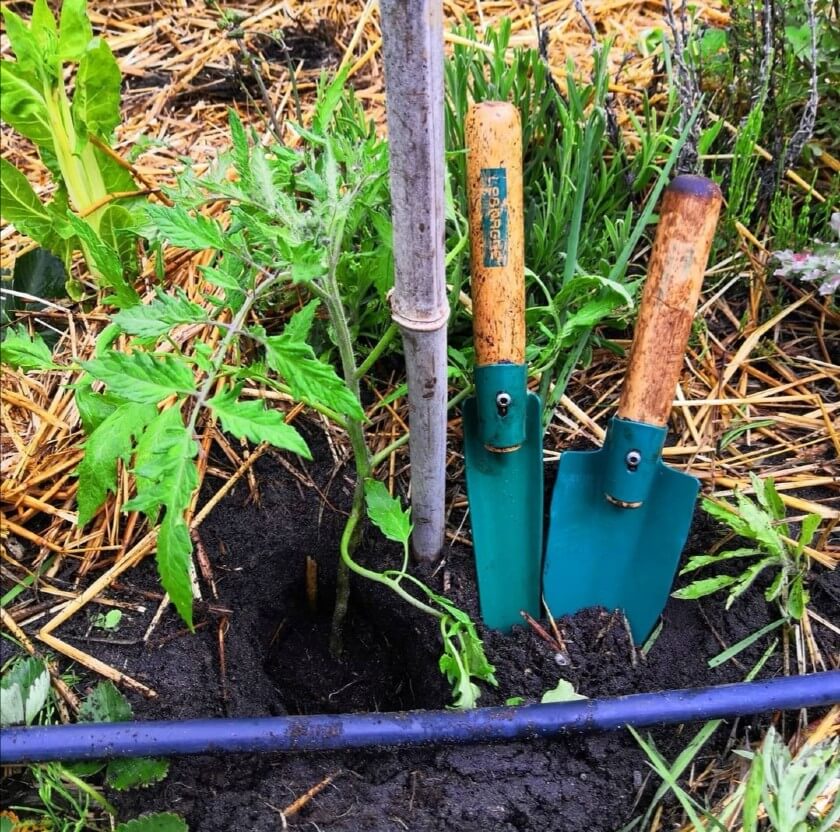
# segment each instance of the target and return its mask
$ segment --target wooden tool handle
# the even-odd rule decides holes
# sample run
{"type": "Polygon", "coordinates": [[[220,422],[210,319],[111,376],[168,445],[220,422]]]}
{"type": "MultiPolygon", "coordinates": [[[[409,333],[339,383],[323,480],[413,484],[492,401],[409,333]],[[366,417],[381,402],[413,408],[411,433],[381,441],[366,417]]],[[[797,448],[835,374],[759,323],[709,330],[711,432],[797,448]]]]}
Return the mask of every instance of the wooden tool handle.
{"type": "Polygon", "coordinates": [[[471,250],[471,277],[473,308],[473,327],[477,366],[507,362],[521,364],[525,359],[525,335],[524,242],[522,180],[522,143],[519,111],[507,102],[484,102],[470,106],[466,122],[467,180],[471,250]]]}
{"type": "Polygon", "coordinates": [[[716,184],[701,176],[683,175],[674,179],[665,192],[642,299],[626,377],[617,414],[622,418],[662,426],[667,422],[693,320],[722,202],[721,192],[716,184]]]}

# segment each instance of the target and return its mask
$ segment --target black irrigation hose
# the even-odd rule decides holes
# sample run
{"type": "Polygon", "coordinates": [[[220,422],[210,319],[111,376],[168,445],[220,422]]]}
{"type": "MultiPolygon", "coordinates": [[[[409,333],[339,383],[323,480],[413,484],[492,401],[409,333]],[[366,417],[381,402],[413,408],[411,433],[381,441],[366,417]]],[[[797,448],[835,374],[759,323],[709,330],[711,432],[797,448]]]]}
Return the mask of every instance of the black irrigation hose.
{"type": "Polygon", "coordinates": [[[467,711],[450,710],[352,714],[81,724],[6,729],[0,732],[0,763],[5,765],[45,761],[169,755],[325,751],[384,746],[403,747],[421,745],[454,744],[556,737],[564,734],[742,716],[768,711],[830,705],[840,701],[840,670],[763,681],[547,704],[484,708],[467,711]]]}

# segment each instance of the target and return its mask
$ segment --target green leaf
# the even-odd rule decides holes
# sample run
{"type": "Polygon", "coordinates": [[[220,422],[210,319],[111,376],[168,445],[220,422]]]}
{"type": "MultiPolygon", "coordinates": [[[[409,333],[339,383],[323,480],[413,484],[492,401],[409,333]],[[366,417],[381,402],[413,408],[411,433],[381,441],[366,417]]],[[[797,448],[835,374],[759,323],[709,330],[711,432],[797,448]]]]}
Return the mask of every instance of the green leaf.
{"type": "Polygon", "coordinates": [[[221,228],[216,221],[200,214],[193,216],[180,206],[169,207],[150,204],[145,208],[151,226],[165,239],[175,246],[191,250],[218,249],[226,249],[226,240],[221,228]]]}
{"type": "Polygon", "coordinates": [[[327,270],[327,253],[324,247],[308,243],[302,243],[292,247],[291,276],[292,283],[308,283],[326,274],[327,270]]]}
{"type": "Polygon", "coordinates": [[[330,83],[326,85],[322,77],[312,121],[313,129],[322,135],[326,135],[335,110],[340,102],[343,94],[349,68],[349,63],[338,73],[330,83]]]}
{"type": "MultiPolygon", "coordinates": [[[[190,569],[192,546],[188,528],[183,516],[167,510],[158,534],[156,559],[162,585],[185,623],[192,629],[192,583],[190,577],[190,569]]],[[[188,464],[195,470],[191,460],[188,464]]]]}
{"type": "MultiPolygon", "coordinates": [[[[42,63],[39,47],[33,33],[20,16],[11,10],[5,3],[0,9],[4,20],[7,35],[21,70],[36,75],[42,63]]],[[[5,95],[5,85],[2,93],[5,95]]]]}
{"type": "Polygon", "coordinates": [[[157,491],[157,485],[161,460],[159,456],[166,447],[172,444],[169,430],[177,430],[182,423],[178,407],[174,407],[157,414],[146,427],[137,444],[134,460],[133,472],[135,476],[136,496],[126,503],[124,510],[139,510],[145,512],[152,524],[156,524],[159,510],[163,502],[157,491]],[[148,471],[148,476],[143,475],[143,471],[148,471]]]}
{"type": "Polygon", "coordinates": [[[41,49],[53,53],[57,50],[58,30],[55,17],[46,0],[35,0],[31,21],[31,30],[41,49]]]}
{"type": "Polygon", "coordinates": [[[108,45],[103,39],[96,38],[82,55],[76,79],[76,84],[72,107],[73,122],[80,133],[86,130],[102,138],[107,138],[120,121],[121,74],[115,58],[108,45]]]}
{"type": "Polygon", "coordinates": [[[741,536],[754,539],[749,524],[741,518],[733,506],[724,500],[719,503],[704,497],[702,501],[702,506],[705,512],[728,525],[735,533],[741,536]]]}
{"type": "Polygon", "coordinates": [[[121,307],[131,306],[139,302],[139,296],[132,286],[126,280],[122,263],[118,252],[103,241],[89,223],[68,210],[66,215],[70,225],[82,242],[84,251],[90,265],[95,271],[103,284],[114,290],[116,304],[121,307]]]}
{"type": "Polygon", "coordinates": [[[250,145],[244,127],[235,110],[229,107],[228,118],[232,142],[232,153],[235,169],[239,175],[242,188],[246,191],[250,190],[251,186],[250,159],[250,145]]]}
{"type": "Polygon", "coordinates": [[[152,758],[130,758],[128,759],[116,759],[109,762],[106,769],[106,783],[111,787],[119,791],[140,787],[145,787],[161,781],[168,775],[169,763],[166,759],[152,758]]]}
{"type": "Polygon", "coordinates": [[[713,555],[708,555],[692,556],[679,574],[685,574],[696,570],[710,564],[716,564],[722,561],[734,558],[757,556],[761,554],[761,552],[752,548],[740,548],[713,555]]]}
{"type": "Polygon", "coordinates": [[[43,94],[43,90],[36,77],[29,74],[24,65],[2,60],[0,66],[0,117],[22,136],[31,140],[40,147],[52,151],[53,143],[51,122],[43,94]]]}
{"type": "Polygon", "coordinates": [[[780,594],[785,576],[784,569],[780,569],[770,585],[765,592],[765,599],[770,602],[776,599],[780,594]]]}
{"type": "MultiPolygon", "coordinates": [[[[135,218],[127,207],[113,203],[106,206],[99,215],[99,236],[106,245],[117,253],[123,268],[123,274],[129,284],[136,278],[139,272],[139,267],[137,251],[137,241],[138,237],[135,218]]],[[[118,188],[108,190],[127,190],[119,185],[118,188]]]]}
{"type": "MultiPolygon", "coordinates": [[[[735,426],[723,433],[718,443],[719,450],[723,450],[743,434],[749,431],[764,427],[774,426],[777,420],[771,419],[756,419],[756,420],[744,422],[735,426]]],[[[717,127],[722,126],[723,122],[719,121],[712,126],[717,127]]]]}
{"type": "Polygon", "coordinates": [[[376,479],[366,478],[364,484],[366,505],[369,518],[388,539],[407,545],[412,529],[410,518],[410,509],[403,510],[400,499],[390,495],[384,483],[376,479]]]}
{"type": "Polygon", "coordinates": [[[90,436],[97,427],[120,406],[126,403],[123,398],[110,394],[104,394],[93,392],[89,377],[85,377],[86,381],[80,382],[75,388],[75,395],[74,400],[79,412],[85,434],[90,436]]]}
{"type": "Polygon", "coordinates": [[[17,658],[0,679],[0,725],[4,727],[19,724],[30,724],[47,703],[50,691],[50,680],[49,673],[42,660],[33,657],[17,658]]]}
{"type": "Polygon", "coordinates": [[[364,413],[358,400],[336,373],[333,367],[317,359],[311,347],[306,343],[294,341],[285,334],[268,337],[265,342],[268,365],[283,377],[291,389],[294,396],[305,403],[316,402],[357,419],[364,419],[364,413]]]}
{"type": "Polygon", "coordinates": [[[769,477],[763,481],[752,472],[748,472],[754,488],[756,496],[760,505],[769,513],[774,520],[783,520],[785,516],[785,507],[777,492],[773,478],[769,477]]]}
{"type": "Polygon", "coordinates": [[[587,302],[579,309],[569,316],[564,323],[559,337],[562,341],[566,341],[573,337],[578,329],[593,327],[616,309],[626,304],[626,298],[617,292],[611,291],[600,297],[587,302]]]}
{"type": "Polygon", "coordinates": [[[128,463],[133,447],[133,440],[156,415],[156,408],[151,404],[139,404],[130,402],[115,409],[91,434],[84,444],[85,455],[77,470],[79,485],[77,497],[78,507],[78,524],[81,528],[90,521],[104,502],[109,492],[115,493],[117,486],[117,466],[118,460],[128,463]]]}
{"type": "Polygon", "coordinates": [[[730,592],[726,602],[726,609],[729,609],[732,603],[745,592],[753,583],[756,578],[763,570],[772,565],[778,563],[778,559],[774,556],[764,558],[745,569],[737,578],[737,582],[730,592]]]}
{"type": "Polygon", "coordinates": [[[95,378],[106,383],[110,391],[132,402],[155,404],[172,394],[187,395],[195,393],[193,374],[183,358],[168,354],[157,356],[139,351],[129,354],[114,351],[89,361],[82,362],[82,366],[95,378]]]}
{"type": "Polygon", "coordinates": [[[115,686],[111,681],[101,681],[94,688],[83,700],[80,706],[78,714],[78,721],[85,723],[120,722],[130,721],[133,715],[132,709],[128,700],[115,686]]]}
{"type": "Polygon", "coordinates": [[[190,301],[182,290],[176,288],[176,295],[169,295],[159,291],[157,297],[148,304],[138,304],[124,309],[112,316],[112,321],[128,334],[146,337],[158,337],[167,333],[174,327],[182,324],[206,322],[208,318],[207,312],[201,306],[190,301]]]}
{"type": "Polygon", "coordinates": [[[206,403],[220,419],[224,430],[238,437],[257,443],[265,441],[279,448],[291,451],[307,459],[312,459],[311,453],[305,441],[294,427],[285,423],[283,414],[276,410],[266,409],[264,402],[259,400],[243,401],[238,400],[241,390],[241,384],[235,388],[222,391],[206,403]]]}
{"type": "Polygon", "coordinates": [[[87,15],[86,0],[63,0],[60,16],[59,41],[59,58],[66,61],[80,61],[89,43],[93,38],[93,31],[87,15]]]}
{"type": "Polygon", "coordinates": [[[213,285],[218,286],[232,292],[242,292],[242,287],[233,276],[224,270],[213,267],[200,265],[199,269],[207,281],[213,285]]]}
{"type": "Polygon", "coordinates": [[[0,158],[0,213],[5,220],[13,225],[22,233],[43,245],[53,234],[53,219],[48,210],[40,200],[23,174],[4,158],[0,158]]]}
{"type": "Polygon", "coordinates": [[[185,821],[179,816],[173,813],[157,813],[150,815],[145,815],[117,826],[115,832],[188,832],[188,827],[185,821]]]}
{"type": "Polygon", "coordinates": [[[788,25],[784,27],[785,37],[793,49],[795,56],[800,59],[804,59],[809,55],[811,42],[810,28],[808,24],[803,24],[799,26],[788,25]]]}
{"type": "Polygon", "coordinates": [[[105,613],[101,613],[94,616],[92,623],[94,627],[108,631],[113,631],[117,630],[122,619],[122,611],[118,609],[110,609],[105,613]]]}
{"type": "Polygon", "coordinates": [[[756,832],[759,816],[759,812],[762,796],[762,789],[764,782],[764,770],[762,754],[756,754],[753,758],[745,789],[742,808],[743,832],[756,832]]]}
{"type": "Polygon", "coordinates": [[[760,638],[782,625],[785,622],[783,618],[771,623],[751,634],[712,658],[707,663],[710,668],[714,668],[724,663],[749,647],[760,638]]]}
{"type": "Polygon", "coordinates": [[[799,557],[806,546],[810,545],[822,519],[818,514],[808,514],[802,521],[800,533],[795,553],[795,557],[799,557]]]}
{"type": "Polygon", "coordinates": [[[128,192],[136,189],[136,184],[131,173],[122,166],[104,151],[93,144],[87,147],[93,151],[93,155],[99,168],[106,191],[110,193],[128,192]]]}
{"type": "Polygon", "coordinates": [[[514,696],[506,699],[504,704],[509,707],[513,707],[521,705],[525,702],[524,697],[520,696],[514,696]]]}
{"type": "Polygon", "coordinates": [[[735,494],[738,506],[741,517],[749,527],[749,531],[746,536],[751,538],[762,544],[770,554],[783,558],[785,553],[785,546],[778,533],[773,526],[772,517],[739,491],[735,494]]]}
{"type": "Polygon", "coordinates": [[[17,328],[8,326],[5,336],[0,344],[0,361],[15,369],[44,371],[57,368],[53,361],[50,349],[38,333],[31,337],[22,323],[17,328]]]}
{"type": "MultiPolygon", "coordinates": [[[[65,285],[67,278],[67,273],[61,260],[45,248],[39,247],[15,258],[13,276],[13,288],[17,291],[23,292],[42,299],[62,299],[66,297],[65,285]]],[[[38,308],[36,303],[32,308],[38,308]]]]}
{"type": "Polygon", "coordinates": [[[541,699],[541,703],[553,703],[587,699],[587,697],[576,692],[572,683],[564,679],[560,679],[556,687],[544,693],[541,699]]]}
{"type": "Polygon", "coordinates": [[[791,583],[790,592],[787,604],[787,610],[790,616],[798,621],[802,619],[806,607],[809,600],[809,595],[804,588],[802,575],[797,575],[791,583]]]}
{"type": "MultiPolygon", "coordinates": [[[[690,819],[694,832],[706,832],[706,827],[700,819],[695,809],[695,802],[683,789],[671,771],[666,761],[658,751],[650,738],[649,742],[645,742],[637,731],[631,726],[626,726],[649,759],[650,764],[672,791],[679,801],[683,809],[690,819]]],[[[716,828],[724,829],[721,824],[713,820],[716,828]]]]}
{"type": "Polygon", "coordinates": [[[737,578],[730,576],[724,575],[720,575],[715,577],[696,581],[683,588],[672,593],[672,597],[684,600],[695,599],[709,595],[736,582],[737,578]]]}
{"type": "Polygon", "coordinates": [[[138,443],[133,470],[137,478],[137,496],[124,505],[125,511],[140,510],[151,516],[162,506],[175,513],[182,513],[188,506],[198,481],[193,460],[197,454],[198,446],[190,436],[183,422],[180,410],[177,406],[162,411],[149,423],[138,443]]]}
{"type": "Polygon", "coordinates": [[[317,298],[312,300],[294,314],[285,325],[284,330],[284,335],[292,341],[299,342],[305,342],[309,336],[316,312],[319,306],[320,302],[317,298]]]}
{"type": "Polygon", "coordinates": [[[171,407],[159,414],[149,425],[138,443],[134,471],[137,482],[137,495],[122,506],[125,511],[141,510],[155,523],[160,506],[165,506],[166,512],[158,534],[157,547],[157,564],[162,584],[179,613],[191,629],[192,625],[192,587],[190,577],[192,545],[184,514],[198,485],[198,476],[194,460],[199,448],[184,424],[178,407],[171,407]]]}

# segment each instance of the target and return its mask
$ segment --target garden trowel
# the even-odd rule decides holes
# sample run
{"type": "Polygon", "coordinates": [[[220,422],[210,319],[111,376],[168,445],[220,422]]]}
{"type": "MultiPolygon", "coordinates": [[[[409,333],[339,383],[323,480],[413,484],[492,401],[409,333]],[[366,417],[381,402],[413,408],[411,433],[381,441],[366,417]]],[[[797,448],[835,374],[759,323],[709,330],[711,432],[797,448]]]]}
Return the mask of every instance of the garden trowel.
{"type": "Polygon", "coordinates": [[[471,248],[471,277],[475,358],[475,396],[464,403],[463,420],[466,478],[482,618],[488,627],[505,630],[522,621],[520,610],[539,616],[542,549],[543,484],[541,406],[539,397],[527,391],[527,367],[525,361],[525,310],[521,127],[518,110],[506,102],[486,102],[471,106],[466,122],[467,178],[471,248]]]}
{"type": "Polygon", "coordinates": [[[592,605],[624,610],[637,645],[647,638],[665,605],[690,526],[699,485],[694,477],[668,468],[661,459],[667,423],[721,205],[721,193],[716,184],[702,177],[686,175],[675,178],[665,192],[626,376],[616,416],[610,421],[602,449],[594,452],[563,452],[553,493],[543,577],[543,595],[553,616],[567,615],[592,605]]]}

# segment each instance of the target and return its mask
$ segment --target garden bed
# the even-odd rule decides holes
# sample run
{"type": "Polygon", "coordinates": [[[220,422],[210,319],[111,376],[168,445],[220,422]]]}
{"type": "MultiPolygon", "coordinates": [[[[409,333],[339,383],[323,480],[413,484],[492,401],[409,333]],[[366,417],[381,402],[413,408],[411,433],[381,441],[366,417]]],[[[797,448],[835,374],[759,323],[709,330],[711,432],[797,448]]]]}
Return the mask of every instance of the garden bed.
{"type": "MultiPolygon", "coordinates": [[[[474,621],[499,685],[480,682],[479,706],[537,702],[561,680],[591,698],[840,669],[837,479],[840,320],[827,269],[839,223],[836,93],[823,76],[838,48],[830,20],[806,21],[806,4],[773,13],[773,61],[763,45],[767,27],[752,3],[700,3],[683,59],[677,53],[678,23],[654,5],[602,3],[581,3],[509,4],[445,3],[447,171],[452,194],[445,238],[450,307],[446,546],[440,564],[409,567],[429,588],[433,615],[451,601],[474,621]],[[655,638],[634,649],[621,613],[591,609],[543,626],[524,623],[508,635],[485,630],[479,614],[457,404],[470,392],[474,363],[463,162],[467,102],[494,97],[501,88],[522,111],[526,169],[528,361],[545,406],[546,507],[562,451],[598,447],[617,404],[662,187],[676,170],[700,170],[722,186],[725,203],[676,397],[664,462],[699,478],[707,508],[731,522],[750,499],[749,546],[761,550],[767,569],[727,610],[726,595],[757,561],[725,560],[676,580],[676,588],[723,574],[713,595],[668,603],[655,638]],[[704,92],[698,159],[678,156],[686,115],[704,92]],[[820,40],[819,78],[811,83],[808,26],[820,40]],[[813,532],[804,548],[795,544],[803,526],[813,532]],[[735,658],[708,663],[734,645],[735,658]],[[686,60],[700,88],[679,67],[686,60]]],[[[340,659],[329,650],[340,548],[359,475],[400,500],[387,508],[407,535],[410,496],[405,363],[387,299],[393,276],[386,152],[383,46],[376,2],[241,0],[242,15],[217,5],[133,2],[90,5],[91,34],[106,40],[115,57],[111,75],[63,68],[73,100],[93,77],[111,84],[110,127],[98,139],[118,157],[105,203],[72,204],[78,234],[100,209],[135,209],[137,225],[108,241],[98,266],[76,239],[47,282],[35,280],[46,260],[41,224],[2,226],[3,304],[2,513],[3,685],[27,665],[44,693],[41,709],[9,724],[91,721],[88,700],[102,694],[118,707],[94,720],[144,720],[443,709],[454,695],[441,671],[439,625],[381,584],[354,576],[340,659]],[[333,200],[318,184],[335,142],[345,155],[333,200]],[[357,194],[352,227],[332,224],[340,194],[357,194]],[[175,435],[181,450],[155,471],[149,461],[175,435]],[[316,265],[325,239],[332,239],[328,287],[316,265]],[[276,246],[294,226],[315,249],[276,246]],[[126,381],[139,367],[154,396],[126,381]],[[218,180],[206,165],[223,159],[218,180]],[[122,291],[118,315],[109,289],[122,291]],[[278,220],[276,195],[290,211],[278,220]],[[359,440],[374,462],[367,472],[359,440]]],[[[629,731],[490,745],[306,754],[176,758],[147,788],[119,792],[109,772],[56,764],[4,771],[3,803],[28,820],[52,815],[53,827],[105,830],[144,812],[178,812],[195,830],[516,830],[617,832],[661,798],[662,813],[633,829],[690,829],[692,809],[740,818],[750,763],[730,752],[774,752],[773,775],[840,731],[840,704],[828,712],[769,713],[723,722],[697,750],[694,724],[651,731],[673,778],[629,731]]],[[[36,215],[60,184],[28,138],[3,121],[4,167],[36,215]]],[[[398,569],[404,552],[365,518],[357,551],[345,557],[373,570],[398,569]]],[[[684,556],[724,552],[740,545],[698,502],[684,556]]],[[[825,820],[837,773],[807,810],[825,820]]],[[[4,34],[3,59],[22,57],[4,34]]],[[[610,580],[610,552],[603,552],[603,580],[610,580]]]]}
{"type": "MultiPolygon", "coordinates": [[[[165,614],[145,644],[139,643],[155,612],[156,578],[151,560],[129,573],[118,596],[146,607],[144,614],[125,613],[118,633],[86,644],[91,632],[84,616],[78,616],[58,634],[155,689],[152,701],[133,696],[136,719],[152,719],[354,712],[447,707],[451,693],[438,671],[439,639],[434,624],[373,583],[355,580],[346,628],[344,657],[337,662],[328,651],[337,546],[350,496],[342,474],[323,462],[307,465],[306,472],[338,512],[266,455],[254,464],[257,503],[244,478],[207,518],[199,535],[212,569],[218,600],[202,581],[204,599],[217,610],[198,607],[196,635],[187,635],[175,615],[165,614]],[[317,609],[312,613],[306,593],[306,555],[315,556],[319,566],[317,609]],[[219,629],[223,631],[225,672],[220,668],[219,629]]],[[[280,810],[330,776],[333,781],[288,822],[291,826],[329,830],[457,829],[614,831],[645,808],[659,780],[651,777],[644,752],[626,731],[556,740],[408,750],[377,749],[365,752],[176,758],[164,783],[116,797],[123,817],[154,809],[180,812],[194,830],[277,830],[280,810]]],[[[593,609],[558,622],[569,653],[562,657],[526,625],[508,635],[480,630],[500,686],[483,686],[479,705],[497,705],[516,695],[535,702],[562,677],[588,698],[739,681],[765,651],[770,635],[713,671],[706,660],[773,620],[773,612],[757,588],[724,616],[722,600],[668,601],[661,633],[645,657],[632,647],[621,616],[593,609]]],[[[478,621],[472,556],[469,547],[456,543],[446,549],[444,564],[422,575],[436,591],[444,591],[478,621]]],[[[775,715],[763,714],[757,721],[739,720],[721,727],[696,761],[699,766],[731,744],[759,737],[775,715]]],[[[361,560],[379,568],[399,560],[399,550],[369,527],[360,545],[361,560]]],[[[694,734],[692,726],[657,729],[652,734],[665,757],[674,758],[694,734]]],[[[686,553],[703,552],[720,536],[715,525],[698,512],[686,553]]],[[[828,609],[840,596],[839,575],[827,572],[812,588],[815,609],[828,609]]],[[[316,429],[305,431],[318,460],[330,458],[325,440],[316,429]]],[[[761,678],[781,673],[779,651],[765,663],[761,678]]],[[[820,642],[832,653],[840,649],[840,640],[826,630],[820,642]]],[[[221,483],[208,477],[203,494],[209,498],[221,483]]]]}

